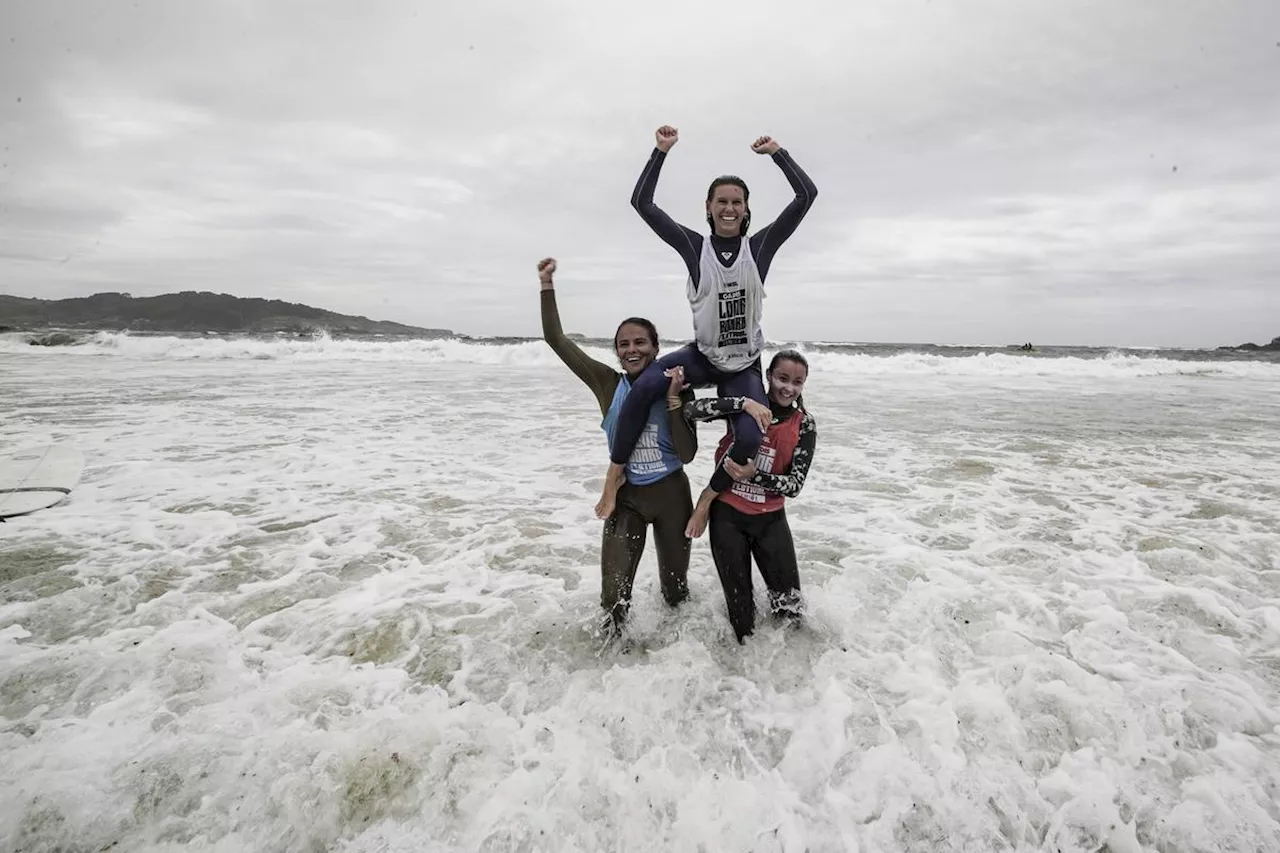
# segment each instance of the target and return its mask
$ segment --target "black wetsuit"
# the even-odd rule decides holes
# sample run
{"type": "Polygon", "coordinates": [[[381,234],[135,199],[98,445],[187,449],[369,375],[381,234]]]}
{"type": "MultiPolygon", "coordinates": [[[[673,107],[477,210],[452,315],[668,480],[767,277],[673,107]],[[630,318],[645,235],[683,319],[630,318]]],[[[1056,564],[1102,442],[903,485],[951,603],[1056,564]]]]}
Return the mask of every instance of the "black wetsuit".
{"type": "MultiPolygon", "coordinates": [[[[691,541],[684,535],[693,507],[689,481],[682,468],[651,484],[637,485],[628,481],[618,491],[615,511],[604,523],[601,548],[601,606],[610,616],[615,627],[623,623],[628,612],[635,575],[646,544],[647,526],[653,525],[662,594],[669,604],[678,604],[688,596],[687,578],[691,541]]],[[[541,312],[544,338],[560,358],[593,391],[603,416],[607,413],[622,377],[618,371],[589,357],[563,333],[553,290],[541,290],[541,312]]],[[[678,410],[669,412],[671,433],[679,459],[686,464],[693,460],[697,449],[696,434],[690,421],[678,410]]],[[[681,396],[686,403],[694,401],[693,391],[687,390],[681,396]]]]}
{"type": "MultiPolygon", "coordinates": [[[[762,513],[748,513],[732,506],[721,497],[712,503],[709,518],[709,532],[712,555],[722,584],[730,623],[740,644],[754,630],[755,612],[752,567],[753,557],[768,590],[770,609],[775,616],[797,620],[803,615],[797,560],[794,543],[784,508],[762,513]]],[[[816,422],[806,410],[770,403],[775,425],[793,417],[801,418],[798,441],[792,453],[790,465],[784,472],[758,472],[748,481],[770,492],[788,498],[797,496],[803,488],[816,447],[816,422]]],[[[704,399],[685,404],[685,416],[693,421],[725,416],[723,405],[713,407],[704,399]]]]}
{"type": "MultiPolygon", "coordinates": [[[[625,464],[643,428],[648,406],[662,395],[669,382],[662,371],[677,365],[684,367],[686,380],[693,388],[716,386],[721,396],[744,396],[768,404],[759,361],[737,373],[722,373],[714,367],[693,343],[656,361],[636,381],[620,413],[611,459],[614,463],[625,464]]],[[[707,237],[676,222],[652,201],[666,153],[655,148],[634,189],[631,204],[650,227],[682,256],[695,291],[701,281],[700,261],[704,240],[710,239],[721,264],[727,268],[734,265],[742,242],[740,237],[721,237],[713,233],[707,237]]],[[[783,148],[771,157],[783,171],[796,195],[776,220],[749,238],[748,245],[763,282],[778,248],[793,233],[817,197],[817,188],[783,148]]],[[[755,456],[763,434],[751,416],[741,413],[732,421],[736,439],[729,456],[742,465],[755,456]]],[[[723,492],[732,482],[727,473],[718,466],[709,485],[715,492],[723,492]]]]}

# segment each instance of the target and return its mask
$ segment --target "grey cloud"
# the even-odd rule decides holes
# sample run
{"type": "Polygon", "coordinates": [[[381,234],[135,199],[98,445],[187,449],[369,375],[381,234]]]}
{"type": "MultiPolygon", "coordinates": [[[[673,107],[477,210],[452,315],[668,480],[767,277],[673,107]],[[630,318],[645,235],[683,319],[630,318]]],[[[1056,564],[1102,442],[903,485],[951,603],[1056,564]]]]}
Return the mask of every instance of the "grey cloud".
{"type": "Polygon", "coordinates": [[[657,200],[678,220],[701,229],[701,197],[711,176],[728,170],[748,177],[757,224],[769,221],[791,194],[775,166],[746,149],[758,133],[776,134],[820,185],[819,203],[780,254],[770,277],[770,336],[955,341],[957,335],[1065,340],[1207,344],[1271,338],[1280,214],[1280,103],[1275,81],[1280,8],[1265,0],[1237,0],[1228,14],[1204,4],[1034,4],[989,0],[965,4],[741,4],[732,11],[688,6],[678,21],[639,7],[486,3],[450,8],[403,1],[359,7],[333,0],[263,4],[10,3],[0,14],[12,49],[0,52],[0,131],[9,147],[0,174],[0,275],[11,293],[78,295],[106,285],[142,294],[191,287],[281,298],[482,334],[537,334],[535,260],[549,253],[561,258],[565,303],[579,331],[608,334],[620,313],[642,313],[676,333],[688,326],[680,261],[637,218],[626,202],[659,122],[681,125],[682,140],[666,165],[657,200]]]}
{"type": "Polygon", "coordinates": [[[121,211],[107,207],[81,206],[48,202],[42,203],[30,203],[16,198],[0,202],[0,223],[6,224],[5,231],[9,233],[30,229],[37,231],[51,230],[86,231],[93,232],[120,219],[122,215],[121,211]]]}

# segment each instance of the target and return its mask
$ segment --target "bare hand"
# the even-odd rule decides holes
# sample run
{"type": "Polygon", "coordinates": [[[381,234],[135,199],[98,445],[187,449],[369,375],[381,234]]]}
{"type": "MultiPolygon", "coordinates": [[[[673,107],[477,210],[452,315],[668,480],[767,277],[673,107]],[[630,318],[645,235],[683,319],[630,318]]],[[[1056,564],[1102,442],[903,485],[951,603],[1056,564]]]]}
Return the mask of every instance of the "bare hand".
{"type": "Polygon", "coordinates": [[[683,390],[689,387],[684,378],[684,371],[682,366],[678,366],[664,370],[664,376],[668,377],[671,381],[667,393],[668,398],[678,398],[683,390]]]}
{"type": "Polygon", "coordinates": [[[725,457],[723,464],[726,471],[736,482],[748,482],[757,472],[756,464],[754,459],[750,460],[746,465],[741,465],[732,459],[725,457]]]}
{"type": "Polygon", "coordinates": [[[540,261],[537,266],[540,282],[544,284],[548,284],[552,283],[552,278],[557,268],[555,259],[549,257],[540,261]]]}
{"type": "Polygon", "coordinates": [[[762,432],[767,432],[772,422],[772,413],[769,407],[749,398],[745,401],[743,410],[753,418],[760,427],[762,432]]]}
{"type": "Polygon", "coordinates": [[[780,148],[779,143],[769,136],[765,135],[758,138],[750,147],[755,153],[765,155],[771,155],[777,152],[780,148]]]}
{"type": "Polygon", "coordinates": [[[655,132],[656,147],[663,152],[667,152],[678,142],[678,133],[677,129],[669,125],[664,125],[655,132]]]}

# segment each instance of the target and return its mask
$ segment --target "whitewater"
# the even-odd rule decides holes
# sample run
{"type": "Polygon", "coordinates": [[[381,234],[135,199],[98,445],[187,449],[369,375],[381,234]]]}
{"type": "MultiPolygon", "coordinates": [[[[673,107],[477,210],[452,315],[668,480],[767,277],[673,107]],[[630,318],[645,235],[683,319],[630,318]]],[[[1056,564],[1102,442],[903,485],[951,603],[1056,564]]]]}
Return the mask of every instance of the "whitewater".
{"type": "MultiPolygon", "coordinates": [[[[86,455],[83,481],[62,505],[0,526],[0,851],[407,853],[411,851],[961,852],[1254,853],[1280,850],[1280,367],[1269,360],[1167,354],[867,353],[814,345],[806,400],[818,424],[818,451],[804,493],[788,503],[809,620],[796,632],[765,620],[743,647],[734,642],[705,538],[694,541],[688,602],[675,610],[662,603],[651,547],[639,568],[628,643],[607,645],[598,633],[600,523],[592,514],[608,456],[592,395],[543,344],[98,335],[80,346],[29,347],[19,335],[0,336],[0,449],[67,441],[86,455]]],[[[702,425],[691,481],[706,482],[720,426],[702,425]]]]}

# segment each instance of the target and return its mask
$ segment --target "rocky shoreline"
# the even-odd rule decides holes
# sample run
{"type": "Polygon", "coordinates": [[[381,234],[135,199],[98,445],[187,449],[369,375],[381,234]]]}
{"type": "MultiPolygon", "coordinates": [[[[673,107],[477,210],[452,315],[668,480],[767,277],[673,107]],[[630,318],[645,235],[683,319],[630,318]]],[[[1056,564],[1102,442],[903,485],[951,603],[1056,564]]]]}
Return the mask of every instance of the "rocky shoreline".
{"type": "Polygon", "coordinates": [[[1274,337],[1270,343],[1261,345],[1250,342],[1234,346],[1223,346],[1217,348],[1221,351],[1256,351],[1263,352],[1280,351],[1280,337],[1274,337]]]}
{"type": "Polygon", "coordinates": [[[29,340],[34,345],[56,346],[75,343],[79,333],[106,331],[165,333],[287,335],[305,337],[323,334],[338,337],[350,335],[416,338],[454,338],[452,330],[420,327],[335,313],[303,304],[202,292],[184,292],[136,298],[124,293],[101,293],[85,298],[47,300],[0,295],[0,332],[29,332],[35,336],[29,340]]]}

